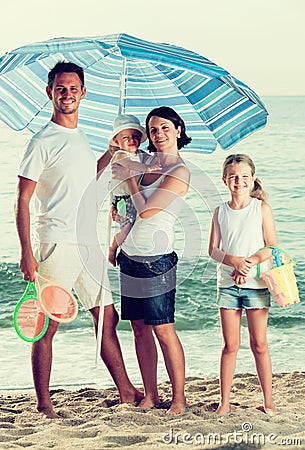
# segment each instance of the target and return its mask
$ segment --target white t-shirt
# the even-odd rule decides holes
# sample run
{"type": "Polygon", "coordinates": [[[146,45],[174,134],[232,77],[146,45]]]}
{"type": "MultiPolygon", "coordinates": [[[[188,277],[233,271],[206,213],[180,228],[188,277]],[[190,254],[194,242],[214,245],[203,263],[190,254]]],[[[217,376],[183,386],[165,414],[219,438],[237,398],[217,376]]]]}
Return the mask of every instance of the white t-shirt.
{"type": "MultiPolygon", "coordinates": [[[[255,253],[261,248],[265,246],[263,234],[262,221],[262,201],[252,197],[250,204],[245,208],[238,210],[231,209],[227,202],[219,206],[218,218],[221,235],[221,240],[220,249],[226,253],[236,256],[240,256],[249,257],[255,253]]],[[[229,287],[234,285],[231,275],[234,267],[218,263],[217,279],[219,288],[229,287]]],[[[266,288],[265,281],[257,279],[257,266],[253,266],[246,278],[247,282],[239,287],[253,289],[266,288]]],[[[269,269],[271,264],[270,261],[266,261],[261,264],[261,273],[269,269]]]]}
{"type": "Polygon", "coordinates": [[[19,168],[18,175],[37,182],[35,193],[35,227],[36,239],[42,243],[58,243],[90,245],[97,241],[92,234],[96,226],[97,213],[96,190],[96,159],[84,133],[77,128],[73,129],[63,127],[50,121],[37,133],[33,136],[27,144],[19,168]],[[85,195],[86,200],[81,200],[84,193],[88,190],[88,185],[91,195],[85,195]],[[76,219],[78,230],[78,238],[76,234],[76,219]]]}

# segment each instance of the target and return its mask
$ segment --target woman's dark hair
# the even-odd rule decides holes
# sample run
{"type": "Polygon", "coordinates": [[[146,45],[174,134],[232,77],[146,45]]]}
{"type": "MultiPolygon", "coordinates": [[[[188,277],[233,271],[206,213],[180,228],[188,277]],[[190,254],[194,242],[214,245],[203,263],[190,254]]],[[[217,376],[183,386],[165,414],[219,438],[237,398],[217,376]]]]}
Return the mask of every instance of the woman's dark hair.
{"type": "Polygon", "coordinates": [[[54,81],[56,75],[62,73],[75,73],[79,76],[81,83],[81,87],[85,86],[84,85],[84,72],[83,68],[73,63],[69,62],[60,61],[56,63],[56,64],[51,70],[48,74],[48,86],[51,90],[52,89],[54,81]]]}
{"type": "Polygon", "coordinates": [[[181,129],[180,138],[179,136],[177,140],[177,144],[179,151],[183,147],[190,143],[192,139],[186,135],[186,131],[185,124],[183,120],[172,108],[166,106],[162,106],[152,110],[148,115],[146,119],[146,130],[149,142],[147,149],[151,152],[155,152],[157,151],[150,138],[149,127],[149,121],[151,117],[155,116],[163,118],[171,121],[174,125],[177,130],[180,125],[181,129]]]}

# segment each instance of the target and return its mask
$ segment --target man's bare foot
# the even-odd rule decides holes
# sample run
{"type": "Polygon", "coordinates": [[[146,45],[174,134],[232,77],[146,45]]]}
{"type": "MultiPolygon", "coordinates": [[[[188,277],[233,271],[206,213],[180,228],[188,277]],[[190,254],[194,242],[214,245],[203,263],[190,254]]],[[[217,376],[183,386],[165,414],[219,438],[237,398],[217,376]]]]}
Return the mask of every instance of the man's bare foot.
{"type": "Polygon", "coordinates": [[[160,400],[158,396],[153,397],[147,396],[145,396],[139,404],[138,406],[142,408],[148,409],[152,409],[153,408],[160,403],[160,400]]]}
{"type": "Polygon", "coordinates": [[[217,407],[216,413],[221,416],[231,412],[231,409],[229,404],[225,405],[227,404],[219,404],[218,409],[217,407]]]}
{"type": "Polygon", "coordinates": [[[52,406],[48,407],[42,408],[37,408],[38,412],[46,417],[46,418],[55,419],[61,418],[54,410],[52,406]]]}
{"type": "Polygon", "coordinates": [[[144,393],[141,392],[136,389],[134,389],[134,391],[130,393],[122,395],[121,394],[120,401],[121,404],[126,403],[139,403],[145,398],[144,393]]]}
{"type": "Polygon", "coordinates": [[[184,401],[180,401],[182,402],[172,402],[170,409],[167,412],[168,415],[179,415],[184,413],[185,411],[186,406],[186,402],[184,401]]]}
{"type": "Polygon", "coordinates": [[[116,264],[116,256],[117,248],[113,249],[115,248],[109,247],[108,260],[115,268],[116,264]]]}
{"type": "Polygon", "coordinates": [[[274,416],[280,414],[280,412],[275,406],[275,405],[270,406],[272,407],[266,407],[265,405],[264,409],[265,413],[269,416],[274,416]]]}

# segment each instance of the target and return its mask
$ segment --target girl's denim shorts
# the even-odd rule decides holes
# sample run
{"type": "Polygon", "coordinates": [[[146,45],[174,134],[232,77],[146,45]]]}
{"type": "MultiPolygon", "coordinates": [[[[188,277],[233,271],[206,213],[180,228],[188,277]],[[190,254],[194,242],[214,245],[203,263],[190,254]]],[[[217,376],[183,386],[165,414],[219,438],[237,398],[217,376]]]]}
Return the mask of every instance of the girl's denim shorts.
{"type": "Polygon", "coordinates": [[[146,325],[159,325],[167,323],[174,323],[176,283],[176,267],[178,259],[177,254],[173,252],[169,254],[146,257],[130,256],[125,253],[121,250],[117,257],[117,261],[120,268],[121,296],[121,316],[122,320],[143,320],[146,325]]]}
{"type": "Polygon", "coordinates": [[[255,289],[241,288],[235,285],[227,288],[218,288],[217,301],[217,305],[219,308],[232,309],[261,309],[270,307],[270,296],[269,292],[267,288],[259,289],[255,289]]]}

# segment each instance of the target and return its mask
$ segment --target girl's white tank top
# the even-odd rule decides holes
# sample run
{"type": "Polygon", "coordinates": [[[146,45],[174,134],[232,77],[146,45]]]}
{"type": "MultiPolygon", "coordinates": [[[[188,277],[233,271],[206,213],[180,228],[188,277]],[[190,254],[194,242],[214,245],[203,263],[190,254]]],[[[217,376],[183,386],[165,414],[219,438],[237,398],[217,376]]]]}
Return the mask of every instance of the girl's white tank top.
{"type": "MultiPolygon", "coordinates": [[[[265,245],[263,236],[262,205],[262,201],[252,197],[251,202],[245,208],[238,210],[231,209],[227,202],[219,206],[218,219],[220,227],[221,237],[220,249],[225,252],[237,256],[242,256],[249,257],[265,245]]],[[[230,275],[234,269],[234,267],[219,263],[218,266],[217,277],[218,287],[229,287],[235,285],[230,275]]],[[[247,283],[238,287],[255,289],[266,288],[266,284],[263,280],[259,280],[257,276],[257,266],[254,265],[247,276],[247,283]]],[[[261,273],[270,269],[271,264],[270,259],[261,264],[261,273]]]]}

